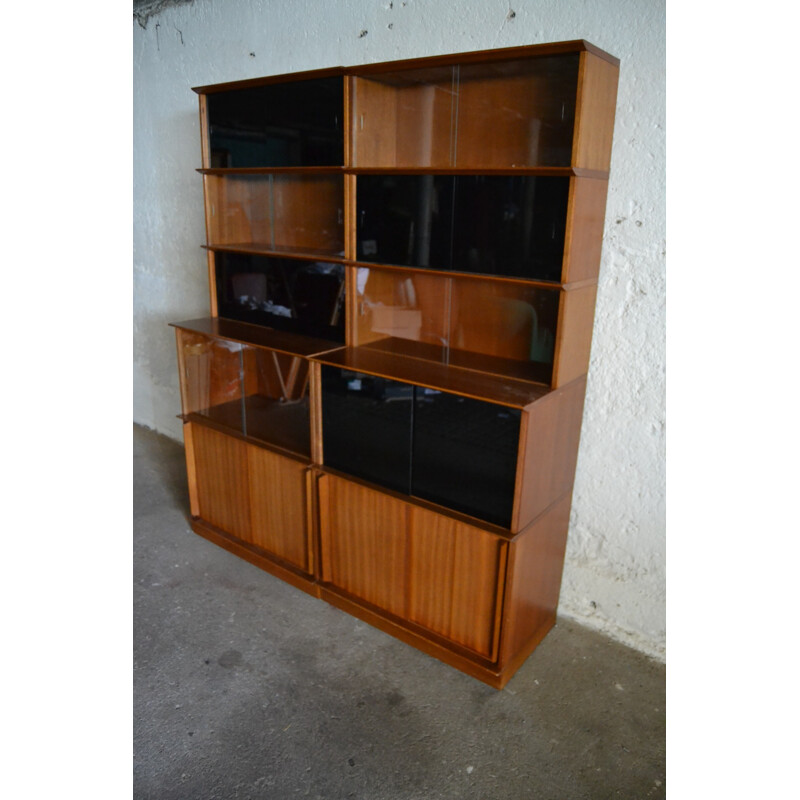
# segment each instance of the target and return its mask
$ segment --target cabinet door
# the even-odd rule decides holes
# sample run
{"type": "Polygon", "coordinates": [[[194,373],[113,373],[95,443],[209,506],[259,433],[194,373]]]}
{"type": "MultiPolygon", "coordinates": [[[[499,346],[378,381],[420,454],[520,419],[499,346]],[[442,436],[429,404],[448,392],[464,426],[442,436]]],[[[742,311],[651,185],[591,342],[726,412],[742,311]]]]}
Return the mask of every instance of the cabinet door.
{"type": "Polygon", "coordinates": [[[495,658],[497,646],[497,631],[496,612],[504,583],[506,543],[498,537],[482,530],[418,507],[410,507],[409,526],[409,609],[408,616],[410,620],[490,659],[495,658]]]}
{"type": "Polygon", "coordinates": [[[319,481],[322,579],[355,596],[398,616],[405,616],[406,558],[406,504],[392,497],[348,481],[324,474],[319,481]]]}
{"type": "Polygon", "coordinates": [[[324,475],[320,480],[320,515],[323,580],[372,605],[433,632],[490,660],[496,659],[498,635],[497,611],[504,584],[507,545],[504,540],[490,533],[340,478],[324,475]]]}
{"type": "Polygon", "coordinates": [[[201,425],[192,425],[192,436],[195,459],[197,498],[200,518],[226,532],[243,539],[248,539],[250,528],[247,445],[238,440],[201,425]]]}
{"type": "Polygon", "coordinates": [[[247,449],[248,479],[251,525],[249,535],[246,540],[308,572],[309,568],[306,504],[305,464],[248,444],[247,449]]]}

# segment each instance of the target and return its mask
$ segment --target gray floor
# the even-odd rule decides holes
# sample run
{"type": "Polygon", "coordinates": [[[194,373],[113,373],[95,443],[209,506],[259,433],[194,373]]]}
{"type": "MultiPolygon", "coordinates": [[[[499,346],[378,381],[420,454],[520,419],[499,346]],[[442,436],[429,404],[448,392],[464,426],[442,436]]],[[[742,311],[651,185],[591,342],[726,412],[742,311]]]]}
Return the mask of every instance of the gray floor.
{"type": "Polygon", "coordinates": [[[363,800],[513,799],[656,798],[665,797],[665,669],[662,665],[569,621],[561,621],[500,693],[242,561],[190,531],[182,447],[170,440],[135,426],[134,441],[134,797],[159,799],[308,798],[359,798],[363,800]]]}

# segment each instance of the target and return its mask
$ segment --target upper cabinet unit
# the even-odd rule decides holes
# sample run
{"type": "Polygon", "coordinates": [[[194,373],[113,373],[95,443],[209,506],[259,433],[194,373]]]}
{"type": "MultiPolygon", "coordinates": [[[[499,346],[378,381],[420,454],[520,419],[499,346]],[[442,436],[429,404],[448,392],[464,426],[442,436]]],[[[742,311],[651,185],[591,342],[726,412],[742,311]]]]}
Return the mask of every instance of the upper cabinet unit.
{"type": "Polygon", "coordinates": [[[267,83],[263,85],[234,87],[221,91],[203,92],[208,124],[207,146],[203,166],[213,168],[273,168],[343,166],[344,160],[343,78],[335,74],[328,77],[267,83]]]}
{"type": "Polygon", "coordinates": [[[493,169],[576,167],[600,171],[608,169],[616,84],[616,65],[592,47],[581,51],[549,52],[544,48],[539,56],[521,49],[494,52],[489,58],[476,59],[474,54],[464,54],[457,63],[445,58],[432,58],[421,68],[398,62],[359,68],[352,82],[351,124],[353,132],[352,166],[360,168],[493,169]],[[596,106],[604,109],[601,117],[594,113],[596,106]]]}

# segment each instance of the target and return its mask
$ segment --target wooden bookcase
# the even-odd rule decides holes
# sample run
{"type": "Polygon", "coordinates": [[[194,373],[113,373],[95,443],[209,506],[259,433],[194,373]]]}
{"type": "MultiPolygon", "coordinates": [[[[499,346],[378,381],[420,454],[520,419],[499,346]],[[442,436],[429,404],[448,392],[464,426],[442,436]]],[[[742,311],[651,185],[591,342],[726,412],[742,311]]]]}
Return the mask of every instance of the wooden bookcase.
{"type": "Polygon", "coordinates": [[[555,622],[581,425],[600,261],[619,62],[583,40],[293,74],[199,88],[211,318],[175,323],[193,530],[245,559],[497,688],[501,689],[555,622]]]}

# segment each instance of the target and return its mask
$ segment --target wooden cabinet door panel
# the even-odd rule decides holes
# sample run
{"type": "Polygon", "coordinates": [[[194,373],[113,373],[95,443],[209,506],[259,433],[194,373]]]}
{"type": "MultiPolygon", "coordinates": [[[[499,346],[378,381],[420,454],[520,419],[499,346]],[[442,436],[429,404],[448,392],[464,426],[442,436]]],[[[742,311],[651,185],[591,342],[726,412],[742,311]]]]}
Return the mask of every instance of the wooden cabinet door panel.
{"type": "Polygon", "coordinates": [[[417,507],[410,507],[409,534],[409,602],[408,619],[488,658],[493,658],[496,651],[496,615],[498,598],[502,589],[505,566],[505,543],[497,537],[482,530],[417,507]]]}
{"type": "Polygon", "coordinates": [[[250,523],[247,456],[245,444],[233,438],[201,425],[193,425],[192,432],[196,471],[197,495],[200,518],[237,537],[247,540],[250,534],[250,523]]]}
{"type": "Polygon", "coordinates": [[[320,515],[323,579],[355,596],[398,616],[405,616],[406,557],[406,504],[387,495],[330,475],[320,477],[320,515]]]}
{"type": "Polygon", "coordinates": [[[248,541],[308,572],[309,568],[306,516],[306,498],[305,465],[262,448],[248,445],[247,449],[251,526],[248,541]]]}

